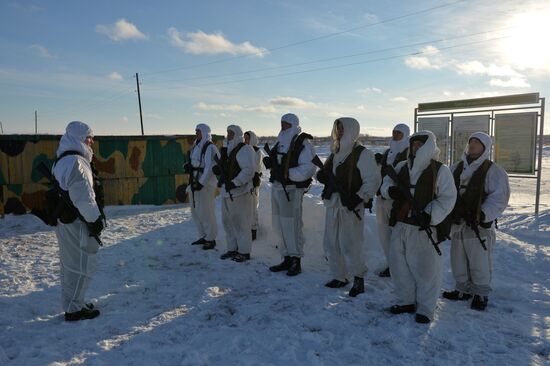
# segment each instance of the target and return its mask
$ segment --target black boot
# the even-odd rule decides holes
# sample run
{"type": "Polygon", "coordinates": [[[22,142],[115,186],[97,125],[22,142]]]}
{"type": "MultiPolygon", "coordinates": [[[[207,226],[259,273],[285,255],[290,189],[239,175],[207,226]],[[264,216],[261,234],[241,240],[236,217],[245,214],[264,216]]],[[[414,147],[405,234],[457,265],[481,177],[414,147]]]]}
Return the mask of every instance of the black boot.
{"type": "Polygon", "coordinates": [[[427,316],[417,313],[415,317],[415,320],[417,323],[426,324],[430,323],[430,319],[427,316]]]}
{"type": "Polygon", "coordinates": [[[206,241],[203,245],[203,250],[211,250],[215,248],[216,246],[216,241],[214,240],[210,241],[206,241]]]}
{"type": "Polygon", "coordinates": [[[255,229],[251,230],[252,240],[253,241],[255,241],[257,238],[257,230],[253,230],[255,229]]]}
{"type": "Polygon", "coordinates": [[[206,241],[204,237],[202,238],[201,238],[191,243],[191,245],[202,245],[206,243],[206,241]]]}
{"type": "Polygon", "coordinates": [[[344,281],[336,280],[338,279],[333,279],[325,284],[326,287],[333,288],[340,288],[346,286],[349,282],[346,278],[344,281]]]}
{"type": "Polygon", "coordinates": [[[454,301],[462,301],[469,300],[472,296],[472,295],[458,291],[459,290],[455,290],[451,291],[444,291],[442,295],[443,295],[443,298],[454,301]]]}
{"type": "Polygon", "coordinates": [[[295,276],[301,273],[301,258],[299,257],[291,257],[291,263],[289,268],[287,272],[287,276],[295,276]]]}
{"type": "Polygon", "coordinates": [[[227,252],[221,255],[220,258],[221,259],[223,260],[231,258],[231,259],[235,257],[238,253],[237,251],[227,251],[227,252]]]}
{"type": "Polygon", "coordinates": [[[99,310],[95,309],[90,309],[86,307],[84,307],[80,310],[75,312],[69,313],[65,312],[64,317],[65,321],[77,321],[81,320],[92,319],[100,315],[100,314],[99,310]]]}
{"type": "Polygon", "coordinates": [[[486,296],[474,295],[471,305],[471,309],[477,310],[479,311],[483,311],[486,309],[488,302],[488,297],[486,296]]]}
{"type": "Polygon", "coordinates": [[[415,304],[411,304],[407,305],[394,305],[388,309],[393,314],[412,313],[416,312],[416,308],[415,304]]]}
{"type": "Polygon", "coordinates": [[[280,264],[269,267],[269,270],[273,272],[278,272],[288,270],[290,267],[291,261],[291,257],[289,256],[285,256],[283,261],[280,264]]]}
{"type": "Polygon", "coordinates": [[[349,296],[354,297],[361,293],[364,293],[364,279],[360,277],[354,277],[354,282],[352,287],[349,292],[349,296]]]}
{"type": "Polygon", "coordinates": [[[389,267],[387,268],[383,271],[379,272],[379,277],[391,277],[390,271],[389,267]]]}
{"type": "Polygon", "coordinates": [[[250,255],[248,252],[247,254],[237,253],[232,259],[233,261],[238,262],[244,262],[250,260],[250,255]]]}

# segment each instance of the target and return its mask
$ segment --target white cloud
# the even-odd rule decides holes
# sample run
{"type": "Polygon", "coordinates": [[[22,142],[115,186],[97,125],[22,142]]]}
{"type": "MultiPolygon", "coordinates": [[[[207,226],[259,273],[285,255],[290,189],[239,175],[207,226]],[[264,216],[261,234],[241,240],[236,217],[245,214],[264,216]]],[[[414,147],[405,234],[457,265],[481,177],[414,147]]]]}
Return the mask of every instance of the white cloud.
{"type": "Polygon", "coordinates": [[[111,25],[96,25],[96,31],[105,35],[114,41],[139,40],[143,40],[149,38],[138,29],[134,24],[130,23],[124,19],[120,19],[111,25]]]}
{"type": "Polygon", "coordinates": [[[226,53],[234,55],[252,55],[262,57],[268,53],[267,49],[254,46],[248,41],[238,44],[233,43],[224,37],[222,33],[207,34],[201,31],[195,32],[190,32],[183,35],[176,28],[170,27],[167,32],[173,46],[183,49],[186,53],[197,54],[219,54],[226,53]]]}
{"type": "Polygon", "coordinates": [[[405,59],[405,61],[406,65],[414,69],[440,69],[440,66],[431,62],[429,58],[422,56],[410,56],[405,59]]]}
{"type": "Polygon", "coordinates": [[[195,104],[195,108],[205,111],[214,111],[237,112],[251,112],[268,113],[272,113],[276,112],[276,108],[270,105],[247,106],[236,104],[209,104],[202,102],[195,104]]]}
{"type": "Polygon", "coordinates": [[[401,96],[396,96],[398,97],[391,98],[391,101],[398,102],[406,102],[409,100],[405,97],[401,96]]]}
{"type": "Polygon", "coordinates": [[[44,58],[53,59],[58,57],[54,55],[50,53],[50,52],[47,48],[37,44],[34,44],[29,47],[34,50],[35,50],[40,57],[44,58]]]}
{"type": "Polygon", "coordinates": [[[423,48],[419,53],[428,56],[408,56],[405,60],[405,64],[409,67],[415,69],[440,69],[443,65],[442,59],[440,55],[440,51],[434,46],[428,45],[423,48]]]}
{"type": "MultiPolygon", "coordinates": [[[[510,65],[500,65],[493,63],[485,64],[478,60],[459,61],[455,59],[444,57],[436,47],[430,46],[426,46],[419,52],[428,56],[410,56],[405,59],[405,64],[411,68],[416,69],[439,69],[443,68],[450,69],[461,75],[474,75],[487,76],[491,78],[489,84],[496,87],[530,87],[526,77],[510,65]]],[[[450,96],[450,92],[444,92],[444,96],[450,96]]]]}
{"type": "Polygon", "coordinates": [[[286,97],[280,96],[274,98],[269,101],[270,104],[274,105],[278,105],[287,107],[300,108],[306,109],[309,108],[315,108],[316,104],[312,102],[308,102],[296,97],[286,97]]]}
{"type": "Polygon", "coordinates": [[[360,105],[356,107],[356,109],[361,111],[365,111],[366,109],[364,105],[360,105]]]}
{"type": "Polygon", "coordinates": [[[531,86],[524,77],[511,77],[510,79],[504,80],[499,78],[495,78],[491,79],[489,83],[491,86],[504,87],[519,87],[517,88],[525,87],[529,87],[531,86]]]}
{"type": "Polygon", "coordinates": [[[111,80],[118,81],[122,81],[123,79],[122,75],[115,71],[108,75],[108,78],[111,80]]]}
{"type": "Polygon", "coordinates": [[[369,88],[360,89],[357,91],[361,94],[380,93],[382,92],[382,90],[378,88],[374,87],[367,87],[369,88]]]}
{"type": "Polygon", "coordinates": [[[127,123],[128,121],[128,117],[126,116],[124,116],[121,118],[122,122],[127,123]]]}

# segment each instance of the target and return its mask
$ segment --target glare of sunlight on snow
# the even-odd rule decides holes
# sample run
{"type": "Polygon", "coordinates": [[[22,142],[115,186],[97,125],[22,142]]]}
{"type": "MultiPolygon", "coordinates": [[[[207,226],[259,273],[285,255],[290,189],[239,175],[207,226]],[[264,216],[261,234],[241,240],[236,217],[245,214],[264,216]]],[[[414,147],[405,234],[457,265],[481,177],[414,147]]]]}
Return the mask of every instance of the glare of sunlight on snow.
{"type": "Polygon", "coordinates": [[[205,291],[208,296],[212,298],[217,298],[225,295],[231,291],[230,289],[226,288],[222,288],[215,286],[211,287],[208,287],[205,291]]]}
{"type": "Polygon", "coordinates": [[[117,347],[136,336],[153,330],[158,327],[170,322],[177,318],[186,314],[189,312],[189,308],[185,304],[164,312],[154,317],[146,324],[135,326],[127,333],[115,336],[115,337],[98,342],[98,346],[107,351],[117,347]]]}
{"type": "Polygon", "coordinates": [[[550,70],[550,47],[546,44],[550,38],[550,5],[546,5],[543,9],[530,10],[513,15],[508,22],[507,27],[513,27],[507,32],[511,35],[502,41],[502,49],[507,60],[509,62],[521,69],[531,68],[532,69],[545,69],[550,70]]]}

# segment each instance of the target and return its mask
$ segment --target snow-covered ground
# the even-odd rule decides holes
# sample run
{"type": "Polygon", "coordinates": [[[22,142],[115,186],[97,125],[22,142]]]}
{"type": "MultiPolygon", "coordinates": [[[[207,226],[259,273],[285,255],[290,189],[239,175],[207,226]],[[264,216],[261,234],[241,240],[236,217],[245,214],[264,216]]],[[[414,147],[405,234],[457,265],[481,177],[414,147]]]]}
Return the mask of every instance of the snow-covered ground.
{"type": "MultiPolygon", "coordinates": [[[[60,302],[57,245],[53,231],[32,216],[6,216],[0,223],[0,365],[55,365],[76,364],[99,365],[139,364],[150,365],[292,365],[296,364],[317,365],[462,365],[480,364],[503,365],[550,365],[550,149],[544,151],[544,174],[540,216],[533,218],[534,180],[512,180],[512,203],[499,223],[497,244],[494,254],[493,291],[486,313],[470,310],[468,304],[440,300],[434,321],[429,326],[416,324],[412,315],[391,316],[384,310],[394,302],[391,280],[380,278],[375,274],[386,266],[377,239],[374,215],[366,215],[365,225],[368,272],[365,293],[353,299],[347,296],[348,288],[334,290],[322,286],[330,277],[322,249],[324,209],[319,199],[320,186],[314,185],[304,201],[304,219],[307,242],[302,274],[294,278],[268,271],[267,267],[280,261],[270,223],[269,184],[262,187],[259,239],[253,244],[252,260],[243,264],[220,260],[218,256],[226,250],[221,225],[217,250],[207,251],[188,244],[197,238],[188,205],[108,207],[109,225],[103,236],[104,246],[99,253],[100,266],[87,295],[103,313],[97,319],[72,323],[63,322],[60,302]]],[[[443,245],[445,289],[453,286],[449,263],[449,245],[443,245]]]]}

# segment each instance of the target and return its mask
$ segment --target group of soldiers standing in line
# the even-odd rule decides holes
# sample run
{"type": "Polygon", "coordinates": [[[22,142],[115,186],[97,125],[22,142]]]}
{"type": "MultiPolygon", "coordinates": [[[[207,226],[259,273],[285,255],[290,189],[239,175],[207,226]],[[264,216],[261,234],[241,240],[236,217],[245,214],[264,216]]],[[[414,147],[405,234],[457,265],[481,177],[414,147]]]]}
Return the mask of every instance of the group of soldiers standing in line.
{"type": "Polygon", "coordinates": [[[343,117],[334,121],[331,134],[331,154],[323,164],[311,144],[312,136],[302,132],[297,115],[289,113],[281,117],[281,128],[275,145],[271,149],[266,145],[264,155],[258,146],[258,137],[251,131],[244,132],[238,125],[230,125],[227,129],[227,145],[220,152],[212,142],[210,128],[204,124],[197,125],[195,142],[184,170],[190,175],[189,187],[192,199],[192,214],[200,238],[191,244],[200,245],[206,250],[215,248],[217,232],[215,209],[216,186],[221,189],[222,222],[226,237],[227,250],[220,258],[243,262],[250,260],[251,247],[258,231],[258,211],[262,164],[270,171],[272,215],[272,226],[279,239],[278,247],[282,257],[281,262],[268,268],[273,272],[285,272],[289,277],[301,274],[301,259],[304,255],[304,239],[302,215],[303,196],[311,184],[314,175],[324,186],[322,197],[326,210],[323,245],[333,279],[324,285],[331,288],[345,287],[354,278],[348,295],[354,297],[364,292],[364,278],[366,271],[363,234],[364,210],[375,200],[377,226],[380,242],[389,266],[379,276],[392,278],[398,303],[388,309],[392,314],[413,313],[417,323],[429,323],[433,318],[442,283],[442,261],[439,243],[451,239],[451,266],[456,285],[454,291],[443,291],[443,297],[450,300],[471,300],[471,309],[485,310],[491,289],[492,251],[495,244],[496,221],[508,204],[510,192],[506,171],[490,160],[492,141],[490,136],[482,132],[471,134],[461,160],[450,168],[438,161],[439,153],[435,136],[431,131],[419,131],[411,135],[407,125],[399,124],[394,127],[389,148],[382,154],[374,153],[359,142],[360,125],[356,119],[343,117]]]}
{"type": "MultiPolygon", "coordinates": [[[[471,309],[482,310],[486,308],[491,287],[492,252],[495,245],[496,220],[507,206],[510,193],[507,172],[490,160],[492,141],[490,136],[482,132],[472,133],[460,161],[450,168],[438,161],[439,151],[434,133],[420,130],[409,137],[409,127],[401,123],[394,127],[389,148],[382,154],[375,154],[358,142],[360,127],[356,119],[344,117],[334,121],[331,136],[331,153],[324,163],[319,159],[311,142],[313,136],[302,132],[297,115],[289,113],[281,117],[281,129],[274,147],[266,147],[265,157],[258,147],[258,137],[251,131],[243,132],[239,126],[231,125],[227,127],[227,146],[220,152],[212,142],[210,128],[203,123],[196,126],[196,139],[184,169],[189,173],[193,217],[200,238],[192,244],[202,245],[204,250],[215,249],[217,232],[215,209],[216,187],[221,189],[221,207],[227,250],[220,258],[243,262],[250,260],[251,245],[257,234],[260,178],[263,164],[270,172],[273,230],[280,236],[278,245],[283,261],[268,268],[273,272],[285,272],[289,277],[300,274],[304,243],[302,215],[303,196],[311,184],[313,175],[324,185],[322,196],[326,209],[324,248],[332,276],[326,287],[343,288],[354,278],[349,294],[352,298],[364,292],[364,276],[367,270],[364,258],[364,209],[374,198],[380,242],[389,265],[379,276],[392,278],[398,302],[388,309],[392,314],[415,313],[416,322],[429,323],[433,318],[442,283],[442,260],[438,243],[451,239],[451,267],[456,284],[454,290],[442,292],[445,299],[460,301],[471,300],[471,309]]],[[[96,267],[96,254],[101,244],[100,236],[105,222],[101,184],[92,166],[93,131],[86,123],[75,121],[69,123],[59,145],[53,172],[59,198],[52,216],[60,249],[60,272],[64,317],[67,322],[95,318],[101,313],[84,297],[96,267]]]]}

